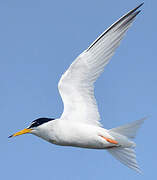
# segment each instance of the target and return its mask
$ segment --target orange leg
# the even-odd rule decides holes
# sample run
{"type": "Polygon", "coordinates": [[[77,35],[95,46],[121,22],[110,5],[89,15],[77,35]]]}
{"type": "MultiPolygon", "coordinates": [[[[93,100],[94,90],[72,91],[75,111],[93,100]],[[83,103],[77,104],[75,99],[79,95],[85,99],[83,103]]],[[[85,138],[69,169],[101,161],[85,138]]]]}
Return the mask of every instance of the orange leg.
{"type": "Polygon", "coordinates": [[[104,137],[105,136],[99,135],[107,141],[113,144],[118,144],[118,142],[112,139],[104,137]]]}

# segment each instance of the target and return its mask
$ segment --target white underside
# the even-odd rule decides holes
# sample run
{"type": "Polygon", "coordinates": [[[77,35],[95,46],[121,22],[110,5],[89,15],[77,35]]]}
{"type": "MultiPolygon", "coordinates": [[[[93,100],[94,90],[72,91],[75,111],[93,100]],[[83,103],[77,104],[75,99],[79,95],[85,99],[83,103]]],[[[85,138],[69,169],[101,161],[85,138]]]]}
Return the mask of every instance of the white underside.
{"type": "Polygon", "coordinates": [[[137,171],[137,172],[141,172],[136,160],[136,157],[135,152],[133,148],[134,148],[136,144],[132,141],[128,140],[135,137],[137,131],[142,124],[144,122],[145,118],[142,119],[129,124],[108,130],[98,126],[90,125],[83,123],[76,122],[72,121],[68,123],[62,119],[60,119],[54,120],[39,126],[37,129],[32,130],[32,134],[36,135],[51,143],[64,146],[71,146],[84,148],[97,149],[107,149],[114,157],[127,166],[137,171]],[[108,138],[114,140],[118,142],[118,144],[114,144],[107,141],[102,137],[108,138]]]}
{"type": "Polygon", "coordinates": [[[100,149],[105,149],[110,147],[119,146],[129,147],[133,145],[131,141],[129,141],[126,137],[121,135],[117,136],[117,139],[121,142],[118,145],[110,143],[103,138],[101,137],[103,136],[111,139],[116,140],[115,135],[113,136],[109,132],[109,130],[103,128],[98,126],[90,125],[82,123],[77,123],[72,121],[71,123],[67,123],[67,122],[61,119],[58,119],[51,122],[46,123],[38,127],[38,131],[33,131],[33,135],[34,134],[38,136],[51,143],[64,146],[72,146],[85,148],[100,149]]]}

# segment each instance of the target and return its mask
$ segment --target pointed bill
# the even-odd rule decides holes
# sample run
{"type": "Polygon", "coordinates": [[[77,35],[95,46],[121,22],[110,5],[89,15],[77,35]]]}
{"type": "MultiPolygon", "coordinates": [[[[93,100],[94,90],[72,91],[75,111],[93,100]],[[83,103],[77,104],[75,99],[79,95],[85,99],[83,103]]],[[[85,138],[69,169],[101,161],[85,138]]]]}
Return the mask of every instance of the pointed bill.
{"type": "Polygon", "coordinates": [[[28,133],[32,132],[31,131],[31,129],[27,128],[25,129],[24,129],[8,137],[9,138],[17,136],[28,133]]]}

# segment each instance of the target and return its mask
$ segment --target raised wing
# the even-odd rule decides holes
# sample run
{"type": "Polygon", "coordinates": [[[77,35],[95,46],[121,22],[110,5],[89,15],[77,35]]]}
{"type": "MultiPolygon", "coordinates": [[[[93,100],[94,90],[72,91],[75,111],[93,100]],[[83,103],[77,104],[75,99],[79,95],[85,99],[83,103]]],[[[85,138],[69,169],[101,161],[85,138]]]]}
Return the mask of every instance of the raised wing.
{"type": "Polygon", "coordinates": [[[61,119],[69,121],[74,121],[96,125],[101,125],[99,121],[100,117],[94,95],[94,83],[103,70],[105,66],[113,55],[115,50],[119,45],[121,40],[132,23],[136,16],[140,11],[137,11],[138,8],[144,4],[140,4],[139,6],[129,12],[121,18],[110,27],[97,38],[82,54],[80,54],[70,66],[68,70],[63,74],[59,82],[58,88],[64,104],[64,110],[61,119]]]}

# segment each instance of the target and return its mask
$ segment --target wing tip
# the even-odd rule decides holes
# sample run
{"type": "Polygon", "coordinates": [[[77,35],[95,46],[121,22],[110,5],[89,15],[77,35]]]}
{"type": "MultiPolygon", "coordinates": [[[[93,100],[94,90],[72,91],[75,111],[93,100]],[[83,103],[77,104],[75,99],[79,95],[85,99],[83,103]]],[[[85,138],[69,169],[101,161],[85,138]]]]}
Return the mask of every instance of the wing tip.
{"type": "Polygon", "coordinates": [[[86,50],[87,51],[89,51],[101,38],[113,28],[119,23],[129,16],[132,15],[133,15],[131,19],[134,19],[141,11],[142,10],[135,11],[138,9],[144,4],[144,2],[140,4],[135,8],[129,11],[129,12],[124,15],[113,24],[105,31],[89,46],[86,50]]]}
{"type": "Polygon", "coordinates": [[[138,6],[137,7],[137,8],[142,7],[140,6],[144,5],[144,2],[143,2],[138,6]]]}
{"type": "Polygon", "coordinates": [[[140,4],[136,7],[129,12],[132,13],[134,12],[141,7],[144,3],[144,2],[140,4]]]}

